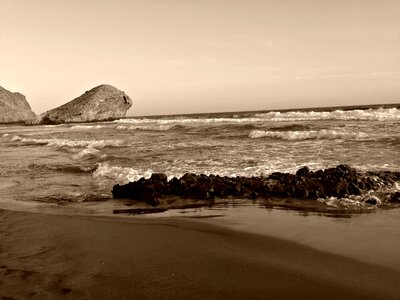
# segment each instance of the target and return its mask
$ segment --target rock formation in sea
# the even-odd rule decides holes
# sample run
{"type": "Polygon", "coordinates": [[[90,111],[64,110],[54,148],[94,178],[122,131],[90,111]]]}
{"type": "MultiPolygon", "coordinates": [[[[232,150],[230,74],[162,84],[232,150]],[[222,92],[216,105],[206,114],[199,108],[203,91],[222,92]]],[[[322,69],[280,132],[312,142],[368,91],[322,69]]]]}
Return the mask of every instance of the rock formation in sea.
{"type": "Polygon", "coordinates": [[[36,116],[32,111],[30,106],[25,97],[25,96],[17,92],[11,92],[7,90],[0,86],[0,123],[9,123],[24,122],[29,119],[30,119],[36,116]]]}
{"type": "Polygon", "coordinates": [[[125,116],[127,111],[132,105],[132,101],[130,97],[123,92],[110,85],[104,84],[85,92],[84,94],[61,106],[43,113],[35,118],[28,121],[27,124],[52,124],[71,123],[90,122],[114,120],[125,116]]]}
{"type": "MultiPolygon", "coordinates": [[[[282,198],[313,199],[333,197],[344,198],[353,195],[361,195],[369,191],[391,186],[400,180],[400,172],[391,172],[387,171],[362,173],[347,165],[340,165],[334,168],[329,168],[324,170],[312,171],[307,167],[303,167],[294,174],[276,172],[267,177],[223,177],[216,175],[193,174],[189,173],[180,178],[174,178],[168,181],[165,174],[154,174],[148,179],[142,178],[138,181],[129,183],[125,185],[114,185],[112,193],[115,198],[126,198],[144,202],[150,205],[157,205],[170,196],[188,199],[207,200],[212,201],[217,198],[247,198],[251,199],[264,198],[282,198]]],[[[400,202],[400,193],[394,193],[385,196],[388,202],[400,202]]],[[[376,205],[380,200],[373,196],[365,198],[364,203],[376,205]]]]}

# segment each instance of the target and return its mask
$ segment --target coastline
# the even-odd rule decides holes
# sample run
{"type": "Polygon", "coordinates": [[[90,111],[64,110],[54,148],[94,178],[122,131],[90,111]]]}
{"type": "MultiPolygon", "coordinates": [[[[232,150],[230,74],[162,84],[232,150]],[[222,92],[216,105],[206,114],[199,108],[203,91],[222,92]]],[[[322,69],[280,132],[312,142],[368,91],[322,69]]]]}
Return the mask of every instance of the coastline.
{"type": "Polygon", "coordinates": [[[317,250],[292,242],[272,237],[246,233],[214,225],[209,222],[174,218],[140,218],[51,215],[27,212],[0,210],[0,236],[1,240],[0,255],[0,297],[50,299],[61,297],[73,299],[110,299],[115,297],[149,299],[185,299],[190,298],[205,299],[244,299],[248,298],[279,299],[321,297],[325,299],[394,299],[399,297],[400,271],[361,262],[349,258],[317,250]]]}

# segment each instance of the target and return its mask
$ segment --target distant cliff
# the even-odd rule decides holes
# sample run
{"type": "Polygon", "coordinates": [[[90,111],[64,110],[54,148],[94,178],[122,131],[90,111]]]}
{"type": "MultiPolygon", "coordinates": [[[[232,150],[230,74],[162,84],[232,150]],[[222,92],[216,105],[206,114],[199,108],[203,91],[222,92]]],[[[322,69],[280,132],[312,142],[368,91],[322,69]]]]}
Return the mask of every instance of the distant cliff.
{"type": "Polygon", "coordinates": [[[104,84],[96,87],[71,101],[57,108],[48,111],[28,121],[27,124],[56,124],[67,123],[90,122],[111,120],[120,118],[125,116],[127,111],[132,105],[132,101],[130,97],[123,92],[112,86],[104,84]]]}
{"type": "Polygon", "coordinates": [[[32,111],[30,106],[25,97],[25,96],[19,93],[14,93],[7,90],[0,86],[0,123],[9,123],[24,122],[29,119],[30,119],[36,116],[32,111]]]}

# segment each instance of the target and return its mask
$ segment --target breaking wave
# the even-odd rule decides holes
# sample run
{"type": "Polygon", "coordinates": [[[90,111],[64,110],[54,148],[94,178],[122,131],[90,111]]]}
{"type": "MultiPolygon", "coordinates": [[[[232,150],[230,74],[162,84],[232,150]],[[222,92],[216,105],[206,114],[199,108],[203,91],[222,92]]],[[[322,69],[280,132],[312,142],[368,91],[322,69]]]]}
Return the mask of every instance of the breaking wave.
{"type": "Polygon", "coordinates": [[[117,183],[121,184],[125,184],[129,182],[137,181],[141,178],[146,178],[146,179],[150,178],[151,174],[152,174],[152,170],[141,171],[133,168],[116,166],[112,166],[107,162],[99,163],[96,169],[93,174],[94,177],[102,177],[114,180],[117,183]]]}
{"type": "Polygon", "coordinates": [[[101,151],[96,148],[92,146],[87,146],[89,147],[85,148],[74,155],[73,156],[72,158],[75,160],[87,159],[94,158],[99,158],[103,159],[107,157],[107,155],[102,153],[101,152],[101,151]]]}
{"type": "Polygon", "coordinates": [[[345,111],[341,110],[316,112],[312,111],[306,112],[297,111],[283,112],[271,112],[267,113],[255,114],[255,117],[260,118],[267,119],[273,121],[305,121],[328,120],[363,120],[367,121],[374,120],[380,121],[395,120],[400,120],[400,110],[395,108],[386,109],[382,108],[378,109],[358,110],[351,110],[345,111]]]}
{"type": "MultiPolygon", "coordinates": [[[[246,123],[253,123],[269,121],[281,122],[294,121],[307,121],[330,120],[341,120],[378,121],[400,120],[400,109],[394,108],[378,108],[380,109],[356,110],[315,111],[300,111],[278,112],[257,113],[253,114],[249,113],[235,115],[235,117],[207,117],[201,118],[197,117],[177,118],[129,118],[116,120],[112,122],[123,126],[127,126],[132,125],[156,124],[153,130],[157,130],[157,126],[165,125],[188,124],[202,124],[225,123],[231,123],[235,124],[246,123]]],[[[169,130],[168,127],[159,127],[160,131],[165,130],[169,130]]],[[[137,128],[134,125],[131,129],[140,129],[146,127],[137,128]]]]}
{"type": "Polygon", "coordinates": [[[51,147],[62,148],[90,147],[96,148],[113,147],[119,147],[123,145],[123,141],[119,140],[79,140],[57,139],[49,139],[27,138],[16,135],[10,140],[20,142],[27,145],[43,145],[51,147]]]}
{"type": "Polygon", "coordinates": [[[340,132],[333,130],[323,130],[317,131],[313,130],[307,131],[267,131],[255,130],[250,132],[249,137],[253,139],[262,138],[268,138],[286,140],[298,140],[321,139],[360,139],[370,137],[366,134],[361,132],[356,133],[352,132],[340,132]]]}

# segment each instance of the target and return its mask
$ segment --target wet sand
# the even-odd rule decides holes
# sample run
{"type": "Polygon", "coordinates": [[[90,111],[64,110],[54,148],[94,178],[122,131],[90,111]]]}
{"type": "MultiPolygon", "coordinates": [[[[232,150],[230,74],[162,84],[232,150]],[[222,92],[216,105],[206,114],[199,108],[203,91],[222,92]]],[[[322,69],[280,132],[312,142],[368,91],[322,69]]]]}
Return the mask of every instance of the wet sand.
{"type": "Polygon", "coordinates": [[[400,272],[395,270],[320,251],[292,242],[271,237],[245,233],[194,220],[173,218],[162,219],[127,217],[91,217],[56,215],[0,210],[0,299],[244,299],[399,299],[400,272]]]}

